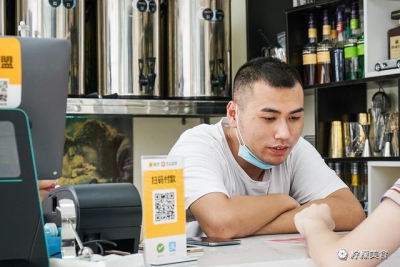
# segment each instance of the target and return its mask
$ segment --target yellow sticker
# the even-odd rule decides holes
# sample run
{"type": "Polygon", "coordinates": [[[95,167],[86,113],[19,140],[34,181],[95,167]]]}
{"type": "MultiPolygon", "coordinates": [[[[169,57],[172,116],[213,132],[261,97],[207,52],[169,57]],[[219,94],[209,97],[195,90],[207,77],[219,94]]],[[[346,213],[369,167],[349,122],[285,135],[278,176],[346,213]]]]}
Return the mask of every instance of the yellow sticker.
{"type": "Polygon", "coordinates": [[[0,40],[0,108],[15,108],[19,106],[21,102],[22,74],[21,46],[19,40],[15,38],[3,37],[0,40]]]}
{"type": "Polygon", "coordinates": [[[182,169],[171,169],[169,170],[164,170],[144,171],[143,174],[144,201],[146,210],[144,213],[145,227],[145,234],[146,238],[151,238],[172,235],[185,234],[186,221],[184,205],[183,171],[182,169]]]}
{"type": "Polygon", "coordinates": [[[143,218],[143,222],[145,253],[146,262],[150,262],[153,260],[165,260],[180,257],[186,257],[186,219],[184,193],[183,157],[161,156],[142,156],[141,162],[142,168],[143,218]]]}

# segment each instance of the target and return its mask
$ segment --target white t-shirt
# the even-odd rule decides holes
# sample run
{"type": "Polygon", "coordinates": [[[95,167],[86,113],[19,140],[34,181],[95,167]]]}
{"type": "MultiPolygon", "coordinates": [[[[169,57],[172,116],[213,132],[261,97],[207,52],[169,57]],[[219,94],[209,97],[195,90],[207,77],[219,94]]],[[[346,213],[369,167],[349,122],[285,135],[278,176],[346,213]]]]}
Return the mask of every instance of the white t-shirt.
{"type": "Polygon", "coordinates": [[[185,191],[185,204],[187,224],[187,237],[204,235],[201,228],[189,209],[190,205],[199,198],[209,193],[220,192],[230,197],[238,195],[262,195],[274,193],[286,193],[302,204],[306,203],[312,200],[324,198],[330,194],[342,188],[347,188],[346,184],[329,168],[315,148],[308,142],[300,137],[297,143],[290,153],[288,157],[282,164],[273,167],[270,171],[266,171],[262,181],[253,181],[238,164],[231,152],[224,134],[223,127],[229,127],[227,119],[223,118],[220,122],[212,125],[205,124],[199,125],[184,132],[168,154],[183,156],[185,191]]]}

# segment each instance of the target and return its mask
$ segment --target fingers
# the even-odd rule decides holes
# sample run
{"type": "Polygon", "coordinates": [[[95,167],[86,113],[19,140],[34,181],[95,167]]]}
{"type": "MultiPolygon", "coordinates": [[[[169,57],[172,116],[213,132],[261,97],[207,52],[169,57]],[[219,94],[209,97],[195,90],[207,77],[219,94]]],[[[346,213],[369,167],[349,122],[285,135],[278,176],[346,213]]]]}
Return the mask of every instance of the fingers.
{"type": "Polygon", "coordinates": [[[332,230],[336,227],[332,217],[330,207],[326,204],[312,204],[295,215],[294,218],[295,225],[298,231],[302,234],[306,233],[306,229],[310,228],[310,224],[318,223],[322,223],[326,225],[328,229],[332,230]]]}

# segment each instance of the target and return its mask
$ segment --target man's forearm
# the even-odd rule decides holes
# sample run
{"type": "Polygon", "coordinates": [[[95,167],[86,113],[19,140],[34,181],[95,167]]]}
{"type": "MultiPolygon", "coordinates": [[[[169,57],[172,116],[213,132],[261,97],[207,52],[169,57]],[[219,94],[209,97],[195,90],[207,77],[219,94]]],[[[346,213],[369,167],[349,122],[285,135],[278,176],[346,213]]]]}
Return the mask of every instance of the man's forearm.
{"type": "Polygon", "coordinates": [[[299,206],[297,202],[289,196],[282,194],[276,194],[260,196],[238,196],[222,200],[220,194],[212,195],[210,194],[192,204],[190,208],[206,234],[211,237],[238,238],[253,235],[256,231],[276,218],[285,212],[299,206]],[[216,207],[212,209],[203,208],[211,206],[216,207]]]}
{"type": "Polygon", "coordinates": [[[286,212],[282,214],[266,225],[254,233],[255,235],[270,234],[297,233],[297,230],[294,223],[294,218],[295,214],[314,203],[320,204],[325,203],[329,205],[331,209],[332,215],[336,225],[335,230],[338,231],[345,231],[354,229],[357,226],[365,219],[365,215],[360,204],[356,200],[354,201],[353,197],[347,197],[347,192],[341,190],[348,190],[346,189],[341,189],[327,197],[326,198],[308,202],[300,207],[286,212]]]}

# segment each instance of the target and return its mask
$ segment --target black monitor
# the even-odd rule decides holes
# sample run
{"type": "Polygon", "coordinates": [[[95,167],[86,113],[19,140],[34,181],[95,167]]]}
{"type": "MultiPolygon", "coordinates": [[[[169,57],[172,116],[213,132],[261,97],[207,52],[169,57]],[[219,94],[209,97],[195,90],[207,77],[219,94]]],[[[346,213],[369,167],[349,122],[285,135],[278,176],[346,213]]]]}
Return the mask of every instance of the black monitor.
{"type": "Polygon", "coordinates": [[[45,267],[49,265],[47,249],[44,234],[41,208],[37,185],[37,178],[50,179],[57,178],[61,175],[66,115],[66,107],[70,58],[70,44],[67,40],[20,38],[19,37],[0,37],[0,211],[3,218],[0,223],[2,234],[0,241],[0,266],[45,267]]]}
{"type": "Polygon", "coordinates": [[[71,46],[69,41],[60,39],[30,38],[7,36],[3,36],[0,44],[0,108],[18,108],[23,110],[28,116],[38,179],[58,179],[61,175],[65,133],[66,111],[70,65],[70,54],[71,46]],[[7,47],[8,42],[12,48],[7,47]]]}

